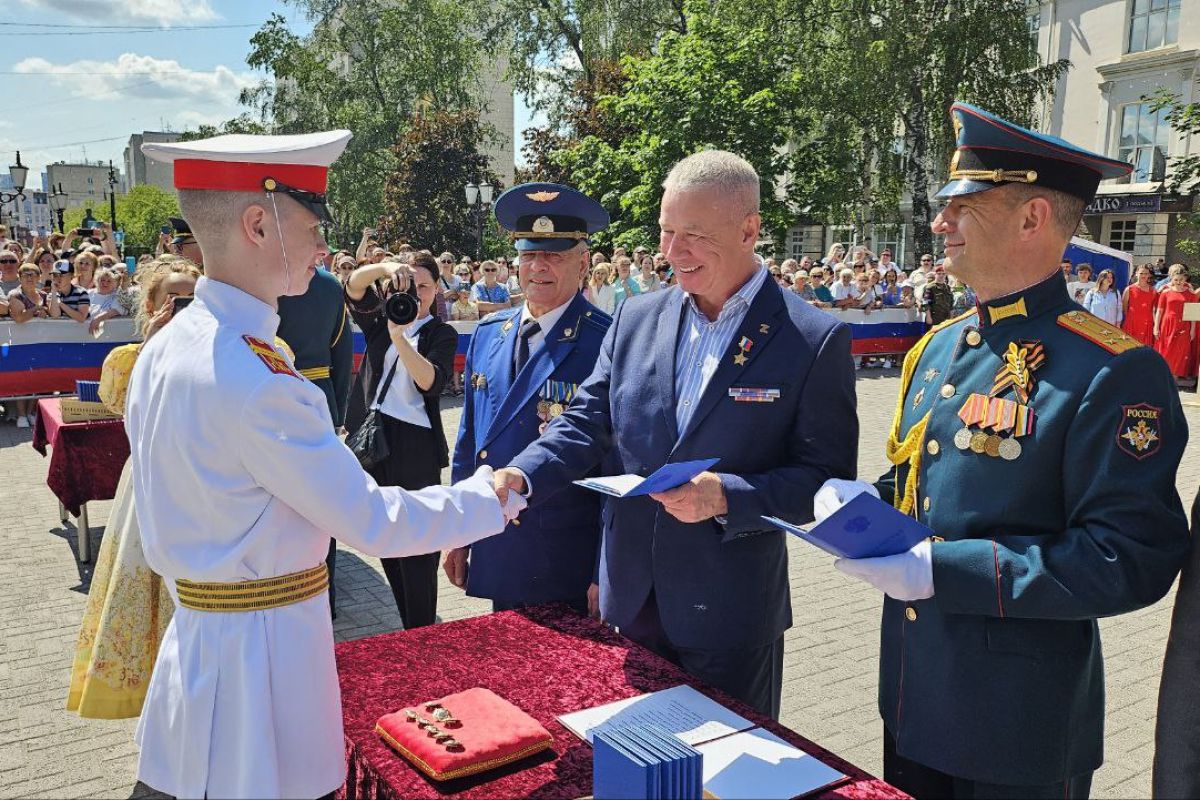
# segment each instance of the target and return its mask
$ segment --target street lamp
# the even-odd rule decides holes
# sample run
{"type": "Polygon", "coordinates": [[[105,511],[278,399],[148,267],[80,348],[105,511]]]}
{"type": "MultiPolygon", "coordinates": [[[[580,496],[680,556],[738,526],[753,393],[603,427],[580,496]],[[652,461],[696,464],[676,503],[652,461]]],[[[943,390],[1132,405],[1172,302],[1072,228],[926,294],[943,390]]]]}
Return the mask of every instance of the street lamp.
{"type": "Polygon", "coordinates": [[[118,227],[116,215],[115,188],[118,182],[111,160],[108,161],[108,177],[110,212],[110,225],[112,231],[116,231],[118,227]]]}
{"type": "Polygon", "coordinates": [[[28,172],[28,168],[22,164],[19,151],[16,152],[16,164],[9,166],[9,173],[15,191],[11,193],[0,192],[0,211],[7,203],[13,203],[13,210],[14,218],[18,218],[16,201],[25,199],[24,190],[28,172]]]}
{"type": "Polygon", "coordinates": [[[52,209],[56,214],[59,231],[64,233],[64,213],[67,205],[68,195],[62,188],[60,182],[49,196],[49,201],[52,209]]]}
{"type": "Polygon", "coordinates": [[[469,181],[464,188],[465,196],[468,208],[476,217],[476,258],[481,261],[483,257],[483,238],[484,220],[493,198],[493,186],[486,181],[478,185],[469,181]]]}

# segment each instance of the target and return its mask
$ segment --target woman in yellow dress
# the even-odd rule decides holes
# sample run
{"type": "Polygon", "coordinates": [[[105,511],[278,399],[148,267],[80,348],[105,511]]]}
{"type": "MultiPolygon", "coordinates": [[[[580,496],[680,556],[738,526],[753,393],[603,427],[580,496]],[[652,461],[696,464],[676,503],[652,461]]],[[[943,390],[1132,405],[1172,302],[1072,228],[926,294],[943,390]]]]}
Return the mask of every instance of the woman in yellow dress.
{"type": "MultiPolygon", "coordinates": [[[[139,717],[161,638],[174,611],[173,603],[159,576],[151,571],[144,558],[135,513],[128,461],[122,472],[93,573],[72,667],[67,709],[89,718],[113,719],[139,717]]],[[[171,320],[176,297],[191,297],[200,272],[192,262],[173,256],[162,256],[139,268],[140,300],[137,317],[143,344],[171,320]]],[[[102,365],[100,392],[101,401],[115,413],[124,414],[127,385],[141,346],[140,342],[113,348],[102,365]]]]}

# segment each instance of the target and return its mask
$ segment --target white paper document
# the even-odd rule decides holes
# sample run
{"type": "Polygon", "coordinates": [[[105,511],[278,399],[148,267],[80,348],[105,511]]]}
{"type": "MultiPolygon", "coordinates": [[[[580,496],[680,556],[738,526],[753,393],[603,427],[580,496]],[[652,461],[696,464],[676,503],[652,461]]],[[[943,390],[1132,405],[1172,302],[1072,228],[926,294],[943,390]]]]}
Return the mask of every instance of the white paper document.
{"type": "Polygon", "coordinates": [[[751,728],[755,725],[689,686],[682,685],[559,716],[559,721],[575,734],[591,743],[593,730],[602,725],[655,724],[678,736],[684,742],[694,745],[751,728]]]}
{"type": "Polygon", "coordinates": [[[763,729],[758,728],[696,746],[703,755],[703,783],[705,791],[722,800],[785,800],[813,792],[846,777],[841,773],[763,729]]]}

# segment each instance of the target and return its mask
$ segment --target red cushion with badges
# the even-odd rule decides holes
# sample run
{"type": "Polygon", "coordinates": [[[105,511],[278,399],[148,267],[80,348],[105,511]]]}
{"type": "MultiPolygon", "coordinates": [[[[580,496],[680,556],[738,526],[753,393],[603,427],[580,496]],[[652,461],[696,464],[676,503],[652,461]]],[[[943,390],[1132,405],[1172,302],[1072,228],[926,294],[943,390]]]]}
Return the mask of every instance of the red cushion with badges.
{"type": "Polygon", "coordinates": [[[432,702],[410,707],[381,717],[376,724],[376,732],[393,748],[422,772],[435,780],[449,780],[476,774],[505,765],[539,752],[551,746],[553,737],[540,723],[512,704],[485,688],[477,687],[432,702]]]}

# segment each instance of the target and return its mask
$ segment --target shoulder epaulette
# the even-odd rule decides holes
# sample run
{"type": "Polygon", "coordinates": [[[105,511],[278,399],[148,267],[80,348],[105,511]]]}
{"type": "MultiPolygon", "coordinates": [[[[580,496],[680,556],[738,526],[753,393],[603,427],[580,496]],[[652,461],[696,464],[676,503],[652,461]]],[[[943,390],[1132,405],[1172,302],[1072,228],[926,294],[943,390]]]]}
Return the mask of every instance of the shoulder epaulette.
{"type": "Polygon", "coordinates": [[[597,309],[590,309],[585,311],[581,318],[581,323],[591,325],[605,330],[611,326],[613,319],[610,315],[597,309]]]}
{"type": "MultiPolygon", "coordinates": [[[[293,369],[287,358],[280,354],[271,343],[250,335],[244,335],[242,338],[253,352],[272,373],[288,375],[303,380],[299,374],[293,369]]],[[[283,341],[276,338],[277,343],[283,341]]]]}
{"type": "MultiPolygon", "coordinates": [[[[479,320],[478,324],[482,325],[487,324],[492,324],[504,321],[512,316],[512,309],[506,309],[501,311],[495,311],[488,314],[479,320]]],[[[520,313],[518,308],[517,313],[520,313]]]]}
{"type": "Polygon", "coordinates": [[[1113,354],[1119,354],[1145,345],[1124,331],[1085,311],[1073,310],[1061,314],[1057,319],[1058,325],[1079,335],[1113,354]]]}

